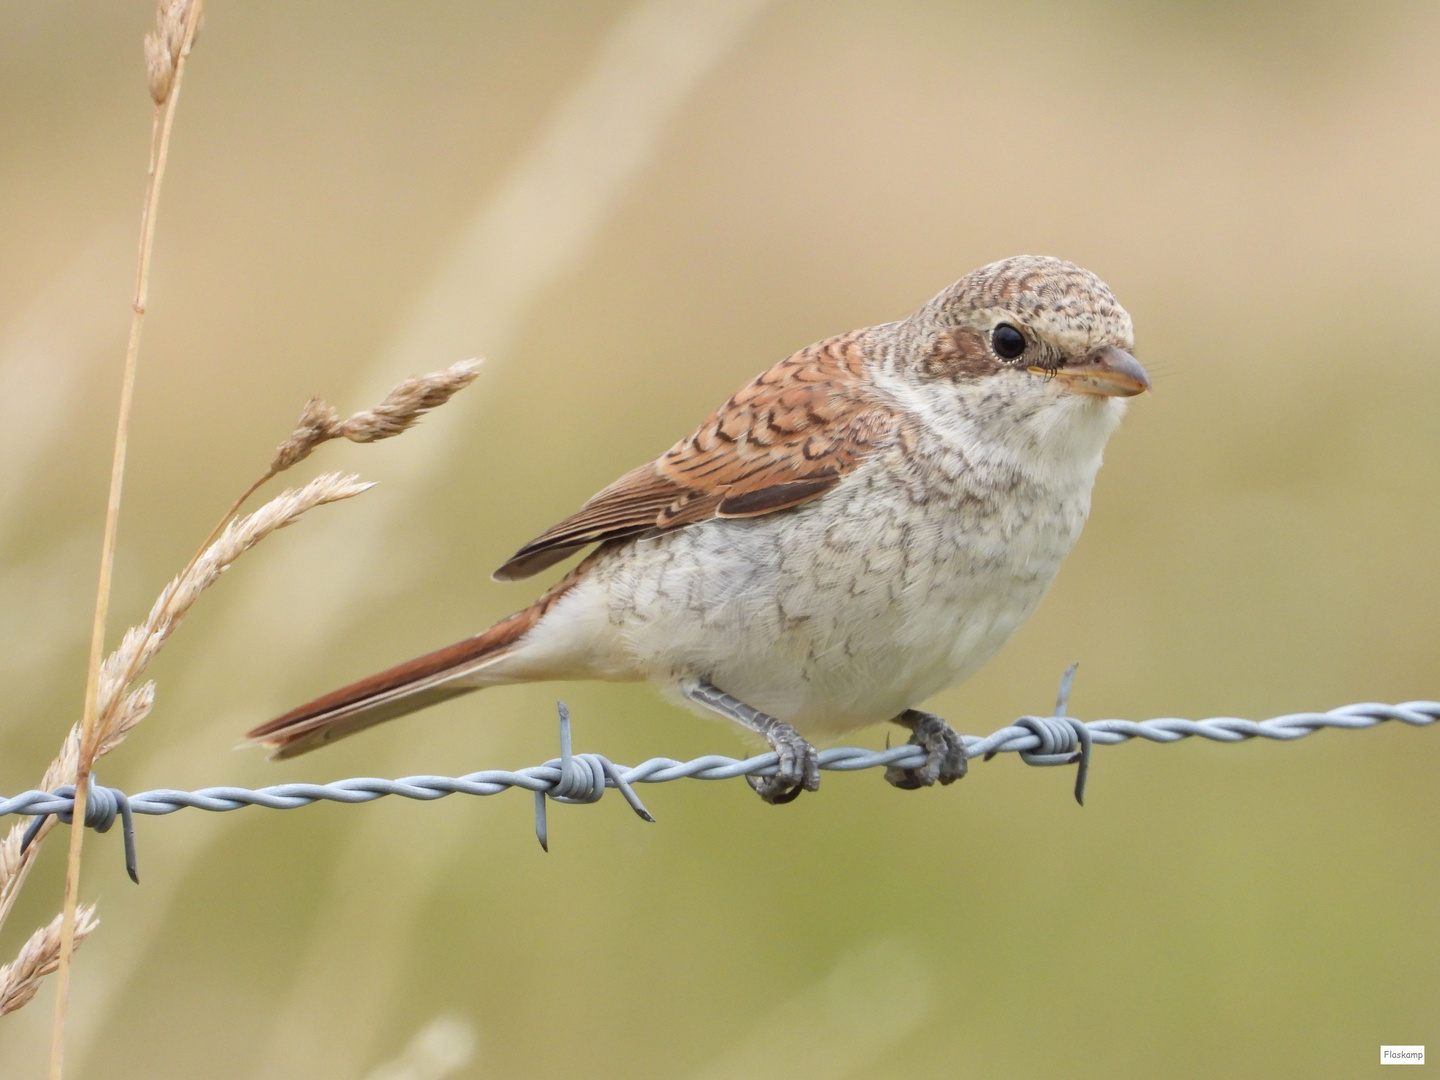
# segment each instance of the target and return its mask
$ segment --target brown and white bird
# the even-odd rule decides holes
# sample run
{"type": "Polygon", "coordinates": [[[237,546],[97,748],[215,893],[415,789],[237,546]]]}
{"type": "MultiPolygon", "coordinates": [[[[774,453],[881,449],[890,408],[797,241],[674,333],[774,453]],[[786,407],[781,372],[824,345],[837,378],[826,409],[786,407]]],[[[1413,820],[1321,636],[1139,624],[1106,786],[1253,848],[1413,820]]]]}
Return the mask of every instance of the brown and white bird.
{"type": "Polygon", "coordinates": [[[686,439],[604,489],[574,514],[523,547],[493,575],[498,581],[526,578],[593,544],[599,546],[532,605],[477,635],[344,687],[257,728],[249,734],[283,758],[481,687],[553,679],[648,680],[762,735],[779,754],[778,774],[754,784],[766,801],[785,802],[820,783],[814,750],[804,736],[829,737],[876,722],[896,721],[929,753],[922,768],[890,770],[886,778],[901,788],[951,782],[966,772],[962,742],[944,721],[914,706],[977,671],[1033,611],[1083,528],[1104,446],[1132,396],[1149,389],[1147,374],[1134,358],[1131,318],[1096,275],[1059,258],[1020,256],[974,270],[907,318],[821,341],[784,360],[742,388],[686,439]]]}

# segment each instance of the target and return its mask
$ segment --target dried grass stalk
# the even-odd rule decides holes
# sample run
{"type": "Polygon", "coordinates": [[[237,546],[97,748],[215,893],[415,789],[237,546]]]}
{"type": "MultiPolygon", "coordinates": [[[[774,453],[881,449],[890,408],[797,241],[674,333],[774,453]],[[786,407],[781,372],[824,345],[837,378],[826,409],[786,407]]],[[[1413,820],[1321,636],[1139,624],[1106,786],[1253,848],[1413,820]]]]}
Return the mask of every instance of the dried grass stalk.
{"type": "MultiPolygon", "coordinates": [[[[235,506],[189,565],[161,592],[144,623],[127,630],[120,644],[101,664],[94,704],[94,758],[110,753],[149,713],[154,703],[154,683],[126,691],[141,675],[196,600],[241,555],[276,530],[290,524],[314,507],[352,497],[373,486],[352,475],[330,472],[297,489],[287,490],[246,517],[231,520],[235,506]]],[[[424,413],[443,404],[477,377],[481,361],[468,359],[440,372],[405,379],[381,403],[344,421],[323,399],[313,398],[304,407],[294,432],[277,450],[267,475],[248,491],[308,456],[321,443],[340,436],[365,443],[398,435],[413,426],[424,413]]],[[[14,824],[0,843],[0,928],[4,924],[41,844],[57,822],[50,817],[24,854],[19,848],[28,822],[14,824]]],[[[39,786],[46,791],[77,782],[81,755],[82,725],[73,726],[39,786]]]]}
{"type": "MultiPolygon", "coordinates": [[[[3,970],[19,987],[6,1011],[21,1006],[34,995],[33,983],[47,970],[58,970],[49,1080],[61,1080],[71,952],[93,925],[93,908],[78,908],[81,858],[89,779],[95,759],[113,748],[149,713],[155,693],[151,683],[127,692],[198,597],[244,551],[315,506],[353,496],[369,487],[352,476],[326,475],[297,491],[287,491],[247,518],[231,520],[259,484],[301,460],[323,441],[340,436],[364,443],[400,434],[475,378],[477,362],[464,362],[438,374],[408,379],[375,408],[340,423],[333,409],[317,399],[308,404],[296,433],[278,451],[267,474],[232,506],[193,560],[161,594],[145,623],[128,631],[117,650],[101,663],[141,332],[148,301],[148,286],[158,204],[185,65],[203,18],[203,0],[159,0],[155,28],[144,40],[148,88],[155,104],[148,183],[142,224],[130,334],[127,346],[105,524],[82,721],[70,734],[45,777],[47,789],[68,781],[76,784],[62,915],[30,941],[15,964],[3,970]]],[[[5,922],[52,819],[22,855],[18,825],[0,843],[0,927],[5,922]]]]}
{"type": "MultiPolygon", "coordinates": [[[[97,758],[113,750],[150,711],[154,701],[154,684],[148,682],[126,693],[126,688],[141,675],[198,597],[241,555],[278,529],[287,526],[318,506],[352,497],[373,486],[352,475],[333,473],[322,475],[300,489],[285,491],[250,515],[232,522],[202,554],[161,592],[144,623],[127,631],[120,645],[101,665],[96,715],[97,758]]],[[[4,922],[43,839],[56,824],[51,817],[22,856],[20,842],[28,822],[16,823],[0,843],[0,927],[4,922]]],[[[60,752],[47,769],[40,786],[47,791],[76,781],[80,756],[81,727],[78,723],[70,730],[60,752]]]]}
{"type": "MultiPolygon", "coordinates": [[[[148,37],[145,44],[148,83],[155,106],[152,125],[150,167],[137,262],[135,294],[122,383],[89,659],[76,780],[75,820],[84,821],[88,794],[88,778],[98,744],[95,736],[97,684],[110,596],[115,546],[142,325],[146,309],[158,203],[185,63],[199,27],[203,0],[160,0],[153,43],[148,37]]],[[[63,1035],[68,996],[69,961],[74,942],[84,828],[79,826],[71,831],[67,861],[49,1080],[60,1080],[63,1064],[63,1035]]],[[[30,864],[22,864],[22,880],[30,864]]],[[[13,901],[13,889],[6,900],[13,901]]]]}
{"type": "Polygon", "coordinates": [[[192,31],[190,45],[185,40],[186,24],[194,0],[162,0],[157,9],[155,29],[145,36],[144,45],[149,90],[156,106],[162,106],[170,96],[181,57],[186,54],[198,35],[199,25],[192,31]]]}
{"type": "Polygon", "coordinates": [[[411,377],[403,381],[375,408],[358,413],[341,422],[338,412],[321,397],[312,397],[303,408],[293,431],[276,449],[267,470],[233,502],[201,546],[202,551],[216,538],[253,494],[274,477],[304,460],[321,444],[342,437],[358,442],[371,442],[397,435],[413,426],[424,413],[443,404],[477,377],[481,360],[460,361],[444,371],[411,377]]]}
{"type": "MultiPolygon", "coordinates": [[[[36,930],[22,947],[14,961],[0,968],[0,1016],[13,1012],[28,1003],[38,991],[40,980],[58,969],[60,959],[62,914],[57,914],[49,925],[36,930]]],[[[77,912],[72,948],[77,948],[99,924],[94,915],[94,904],[81,906],[77,912]]]]}
{"type": "Polygon", "coordinates": [[[330,473],[319,476],[300,489],[287,489],[251,514],[232,521],[196,561],[166,586],[155,602],[145,622],[128,630],[117,649],[102,663],[97,698],[97,738],[100,746],[114,745],[148,712],[150,699],[145,696],[145,686],[121,700],[125,690],[144,671],[196,600],[237,559],[276,530],[291,524],[313,508],[356,496],[374,486],[351,474],[330,473]]]}
{"type": "Polygon", "coordinates": [[[456,363],[444,371],[409,377],[399,384],[374,408],[359,412],[342,422],[334,408],[319,397],[312,398],[303,409],[294,431],[275,451],[266,479],[305,459],[316,447],[329,440],[343,437],[358,443],[373,442],[399,435],[410,428],[427,412],[444,404],[457,392],[470,384],[478,376],[481,360],[471,359],[456,363]]]}

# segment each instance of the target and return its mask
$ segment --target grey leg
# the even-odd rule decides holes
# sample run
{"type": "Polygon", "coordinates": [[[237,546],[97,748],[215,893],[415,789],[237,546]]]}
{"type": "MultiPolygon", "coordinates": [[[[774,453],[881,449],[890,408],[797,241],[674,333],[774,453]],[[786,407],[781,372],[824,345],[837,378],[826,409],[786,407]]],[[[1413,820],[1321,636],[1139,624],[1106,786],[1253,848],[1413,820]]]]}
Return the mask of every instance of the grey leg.
{"type": "Polygon", "coordinates": [[[904,789],[915,789],[932,785],[937,781],[947,785],[966,775],[967,767],[963,740],[942,718],[926,712],[910,709],[896,717],[893,722],[910,729],[912,733],[908,743],[923,747],[928,755],[925,764],[918,768],[901,768],[893,766],[887,768],[885,778],[891,785],[904,789]]]}
{"type": "Polygon", "coordinates": [[[791,802],[803,791],[817,791],[820,780],[816,749],[790,725],[759,711],[703,680],[691,680],[680,685],[681,692],[689,699],[762,735],[779,757],[778,772],[774,777],[746,777],[752,787],[766,803],[779,804],[791,802]]]}

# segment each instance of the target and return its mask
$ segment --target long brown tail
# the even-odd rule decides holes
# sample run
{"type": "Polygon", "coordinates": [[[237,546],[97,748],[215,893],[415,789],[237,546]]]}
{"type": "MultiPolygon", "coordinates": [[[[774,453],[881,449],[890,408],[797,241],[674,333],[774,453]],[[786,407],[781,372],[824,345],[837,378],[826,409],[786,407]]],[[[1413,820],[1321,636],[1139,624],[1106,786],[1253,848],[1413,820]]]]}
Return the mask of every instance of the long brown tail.
{"type": "Polygon", "coordinates": [[[390,719],[402,716],[488,685],[482,678],[466,679],[487,663],[507,653],[538,621],[547,605],[544,600],[498,623],[482,633],[391,668],[324,695],[250,731],[246,737],[272,750],[271,758],[286,758],[296,756],[390,719]]]}

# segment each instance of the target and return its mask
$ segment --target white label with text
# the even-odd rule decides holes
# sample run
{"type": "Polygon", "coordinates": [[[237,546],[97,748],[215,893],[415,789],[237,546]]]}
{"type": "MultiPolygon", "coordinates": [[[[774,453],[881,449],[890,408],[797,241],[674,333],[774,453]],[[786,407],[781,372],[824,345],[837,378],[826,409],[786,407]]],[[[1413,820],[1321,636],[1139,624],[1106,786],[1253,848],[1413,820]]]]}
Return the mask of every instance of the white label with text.
{"type": "Polygon", "coordinates": [[[1425,1057],[1425,1047],[1421,1045],[1386,1045],[1381,1047],[1381,1064],[1388,1065],[1408,1064],[1423,1065],[1425,1057]]]}

